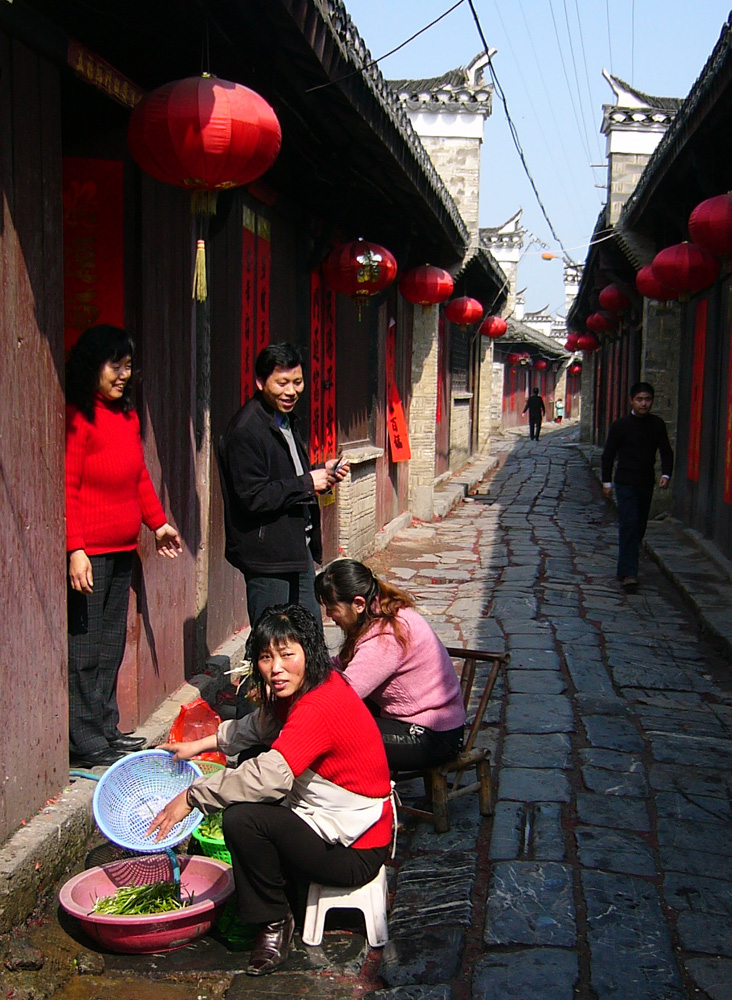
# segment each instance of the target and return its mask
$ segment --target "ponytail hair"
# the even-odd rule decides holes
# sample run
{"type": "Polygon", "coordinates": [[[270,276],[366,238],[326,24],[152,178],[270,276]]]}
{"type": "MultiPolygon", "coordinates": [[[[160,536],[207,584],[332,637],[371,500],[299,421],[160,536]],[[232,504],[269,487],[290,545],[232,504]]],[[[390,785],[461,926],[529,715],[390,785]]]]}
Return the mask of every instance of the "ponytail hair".
{"type": "Polygon", "coordinates": [[[380,579],[363,563],[349,559],[339,559],[329,564],[315,579],[315,594],[320,603],[326,605],[342,603],[351,604],[358,597],[362,597],[366,605],[353,626],[346,634],[345,641],[339,655],[341,665],[345,668],[352,659],[359,640],[377,623],[381,631],[390,626],[398,643],[404,651],[407,646],[407,638],[397,616],[401,609],[414,607],[414,600],[404,591],[390,585],[380,579]]]}

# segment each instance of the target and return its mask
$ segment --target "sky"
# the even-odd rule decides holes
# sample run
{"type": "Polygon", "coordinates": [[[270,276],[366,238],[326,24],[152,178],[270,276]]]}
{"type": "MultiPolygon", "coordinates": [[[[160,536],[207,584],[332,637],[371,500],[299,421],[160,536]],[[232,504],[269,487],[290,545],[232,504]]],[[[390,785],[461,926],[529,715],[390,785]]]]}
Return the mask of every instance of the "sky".
{"type": "MultiPolygon", "coordinates": [[[[600,133],[604,104],[614,104],[614,94],[602,74],[603,68],[648,95],[684,98],[702,70],[730,13],[728,0],[494,0],[472,0],[489,47],[498,49],[492,61],[530,171],[551,225],[572,260],[582,262],[606,193],[605,137],[600,133]]],[[[345,0],[348,12],[386,79],[416,79],[435,76],[469,63],[483,48],[468,0],[464,1],[441,21],[387,59],[380,58],[451,7],[457,0],[345,0]]],[[[519,288],[525,288],[526,311],[544,309],[565,314],[561,256],[549,261],[541,259],[541,252],[563,253],[541,210],[512,141],[504,107],[494,91],[492,115],[485,122],[481,164],[480,226],[498,226],[523,209],[522,224],[538,242],[530,244],[527,236],[519,271],[519,288]]]]}

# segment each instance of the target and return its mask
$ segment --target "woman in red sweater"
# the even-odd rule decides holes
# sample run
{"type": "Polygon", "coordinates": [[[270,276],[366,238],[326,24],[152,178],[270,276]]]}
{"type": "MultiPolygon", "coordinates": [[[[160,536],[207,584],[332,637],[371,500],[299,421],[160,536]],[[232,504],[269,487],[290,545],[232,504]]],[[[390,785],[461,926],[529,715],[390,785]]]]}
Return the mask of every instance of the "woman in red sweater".
{"type": "Polygon", "coordinates": [[[154,531],[158,553],[174,559],[182,549],[179,533],[168,522],[145,467],[138,419],[130,397],[135,345],[123,330],[105,325],[87,329],[71,350],[66,367],[66,509],[69,588],[68,595],[70,752],[72,766],[109,766],[128,751],[140,748],[145,740],[124,736],[118,729],[119,715],[115,691],[117,674],[124,654],[132,565],[141,523],[154,531]]]}
{"type": "Polygon", "coordinates": [[[346,887],[361,886],[372,880],[389,855],[393,824],[389,771],[380,735],[366,706],[331,664],[319,622],[303,607],[290,605],[265,609],[248,638],[246,655],[252,664],[262,708],[243,719],[223,722],[215,735],[191,742],[162,745],[179,759],[188,759],[201,752],[217,749],[232,757],[248,747],[271,747],[233,768],[198,779],[159,813],[147,832],[162,838],[195,807],[208,814],[224,808],[223,829],[232,860],[240,919],[260,925],[247,971],[251,975],[269,974],[286,959],[295,926],[286,891],[295,879],[346,887]]]}

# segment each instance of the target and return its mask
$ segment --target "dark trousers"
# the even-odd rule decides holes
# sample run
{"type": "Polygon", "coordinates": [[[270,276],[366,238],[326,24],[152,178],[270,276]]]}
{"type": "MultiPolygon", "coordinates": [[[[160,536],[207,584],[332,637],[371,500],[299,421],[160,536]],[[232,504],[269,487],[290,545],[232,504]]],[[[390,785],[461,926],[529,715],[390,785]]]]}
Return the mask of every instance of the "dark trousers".
{"type": "Polygon", "coordinates": [[[389,718],[375,718],[383,740],[390,771],[407,771],[433,767],[452,759],[461,751],[463,740],[463,727],[443,732],[437,732],[428,728],[389,718]]]}
{"type": "Polygon", "coordinates": [[[106,749],[110,740],[120,735],[118,730],[119,712],[116,697],[116,679],[125,648],[130,585],[134,552],[119,552],[90,557],[93,576],[93,593],[88,595],[68,588],[68,658],[70,750],[81,754],[106,749]]]}
{"type": "Polygon", "coordinates": [[[529,421],[530,439],[534,439],[538,440],[542,423],[542,418],[540,415],[535,417],[529,416],[529,421]]]}
{"type": "Polygon", "coordinates": [[[297,881],[304,881],[342,887],[356,887],[371,881],[389,856],[390,846],[364,850],[327,843],[303,820],[284,805],[264,803],[238,803],[224,810],[223,825],[225,840],[231,855],[235,881],[238,915],[245,923],[269,923],[283,918],[294,901],[297,881]]]}
{"type": "Polygon", "coordinates": [[[318,622],[322,622],[322,612],[314,591],[314,580],[315,574],[312,560],[309,555],[309,565],[307,571],[273,575],[244,572],[247,590],[247,607],[250,623],[253,627],[263,611],[271,606],[286,604],[297,604],[312,612],[318,622]]]}
{"type": "Polygon", "coordinates": [[[638,572],[640,545],[645,534],[653,493],[653,483],[649,486],[636,486],[616,483],[615,491],[619,520],[619,547],[617,569],[617,575],[620,580],[628,576],[637,576],[638,572]]]}

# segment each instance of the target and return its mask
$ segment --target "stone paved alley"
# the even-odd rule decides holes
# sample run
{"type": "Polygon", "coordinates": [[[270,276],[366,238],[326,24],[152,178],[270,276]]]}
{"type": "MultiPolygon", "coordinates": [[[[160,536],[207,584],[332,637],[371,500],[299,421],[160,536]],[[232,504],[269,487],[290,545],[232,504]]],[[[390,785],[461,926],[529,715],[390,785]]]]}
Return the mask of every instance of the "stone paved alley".
{"type": "MultiPolygon", "coordinates": [[[[497,804],[494,819],[481,820],[473,796],[451,806],[452,830],[437,836],[428,824],[410,822],[401,835],[388,946],[362,962],[329,934],[322,950],[298,947],[287,969],[261,982],[242,975],[246,958],[205,960],[201,947],[154,959],[157,998],[307,996],[335,1000],[364,996],[405,1000],[660,1000],[732,999],[732,842],[728,835],[732,806],[732,679],[722,653],[700,635],[696,621],[655,563],[644,559],[638,593],[623,594],[614,580],[616,517],[573,439],[577,432],[564,428],[535,443],[520,437],[496,444],[504,464],[489,480],[439,524],[407,528],[371,562],[377,572],[409,589],[446,644],[509,651],[512,659],[490,706],[484,735],[497,766],[497,804]],[[203,983],[168,994],[162,981],[203,967],[219,973],[220,992],[203,983]]],[[[104,956],[105,974],[57,997],[129,996],[118,984],[151,975],[151,957],[104,956]]],[[[129,997],[148,996],[141,987],[129,997]]]]}

